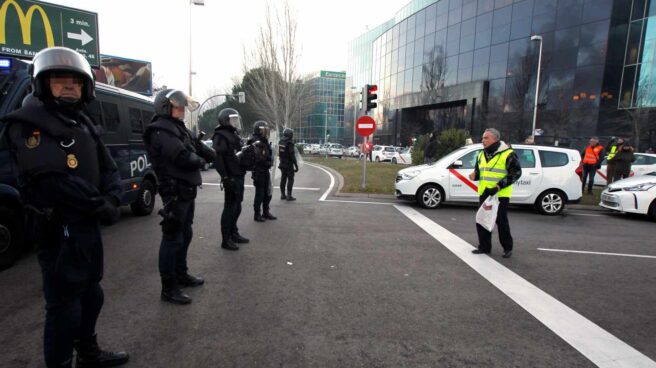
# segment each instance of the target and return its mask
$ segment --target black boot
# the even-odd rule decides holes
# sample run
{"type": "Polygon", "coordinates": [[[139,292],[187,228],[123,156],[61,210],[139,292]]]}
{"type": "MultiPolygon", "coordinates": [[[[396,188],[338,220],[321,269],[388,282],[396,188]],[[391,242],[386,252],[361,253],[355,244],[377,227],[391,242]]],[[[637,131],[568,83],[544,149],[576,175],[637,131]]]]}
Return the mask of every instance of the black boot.
{"type": "Polygon", "coordinates": [[[265,219],[257,210],[254,214],[254,221],[259,222],[265,222],[265,219]]]}
{"type": "Polygon", "coordinates": [[[77,351],[76,366],[78,368],[112,367],[122,365],[128,362],[130,356],[125,352],[111,352],[102,350],[98,345],[96,335],[95,335],[87,339],[75,341],[75,350],[77,351]]]}
{"type": "Polygon", "coordinates": [[[238,233],[234,233],[232,236],[232,239],[234,243],[241,244],[245,244],[249,243],[249,239],[244,237],[238,233]]]}
{"type": "Polygon", "coordinates": [[[197,277],[191,275],[187,273],[183,273],[185,274],[179,275],[177,277],[177,283],[182,287],[193,287],[200,286],[204,284],[204,279],[197,277]]]}
{"type": "Polygon", "coordinates": [[[295,201],[296,199],[297,198],[293,197],[291,191],[289,191],[286,197],[288,201],[295,201]]]}
{"type": "Polygon", "coordinates": [[[228,250],[235,251],[239,250],[239,247],[233,241],[230,237],[225,237],[221,245],[221,248],[228,250]]]}
{"type": "Polygon", "coordinates": [[[181,291],[178,284],[176,279],[168,279],[162,278],[162,286],[161,299],[164,301],[176,304],[187,304],[191,303],[192,299],[186,294],[181,291]]]}
{"type": "Polygon", "coordinates": [[[275,220],[278,218],[274,216],[268,211],[265,211],[262,217],[265,219],[270,220],[275,220]]]}
{"type": "Polygon", "coordinates": [[[284,194],[286,193],[282,193],[280,198],[281,200],[285,200],[289,198],[284,194]]]}

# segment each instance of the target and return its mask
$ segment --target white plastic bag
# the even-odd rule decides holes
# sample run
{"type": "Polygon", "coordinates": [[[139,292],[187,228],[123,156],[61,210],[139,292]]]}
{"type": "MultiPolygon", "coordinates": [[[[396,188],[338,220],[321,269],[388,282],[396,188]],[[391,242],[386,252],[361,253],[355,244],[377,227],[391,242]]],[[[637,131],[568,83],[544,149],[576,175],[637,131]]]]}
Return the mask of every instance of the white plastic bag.
{"type": "Polygon", "coordinates": [[[497,215],[499,204],[499,200],[497,195],[493,195],[488,197],[483,203],[480,207],[477,213],[476,218],[476,222],[489,231],[492,232],[496,222],[497,215]]]}

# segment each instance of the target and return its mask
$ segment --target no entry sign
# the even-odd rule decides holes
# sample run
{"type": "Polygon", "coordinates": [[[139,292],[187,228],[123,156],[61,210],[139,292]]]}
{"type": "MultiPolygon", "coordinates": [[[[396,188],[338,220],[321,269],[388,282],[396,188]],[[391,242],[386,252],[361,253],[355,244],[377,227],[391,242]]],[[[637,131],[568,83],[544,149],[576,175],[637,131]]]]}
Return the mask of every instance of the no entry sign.
{"type": "Polygon", "coordinates": [[[373,118],[365,115],[358,118],[356,125],[356,130],[361,137],[366,137],[372,134],[375,130],[375,122],[373,118]]]}

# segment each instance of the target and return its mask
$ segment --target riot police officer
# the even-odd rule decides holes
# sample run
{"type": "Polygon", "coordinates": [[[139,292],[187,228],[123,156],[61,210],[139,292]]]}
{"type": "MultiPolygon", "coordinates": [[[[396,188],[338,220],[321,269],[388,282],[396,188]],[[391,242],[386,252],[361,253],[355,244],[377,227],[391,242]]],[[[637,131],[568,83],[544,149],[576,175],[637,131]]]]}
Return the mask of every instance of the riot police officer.
{"type": "Polygon", "coordinates": [[[270,169],[273,165],[273,155],[270,144],[268,140],[270,130],[267,122],[261,120],[254,122],[253,134],[249,139],[247,143],[255,148],[255,160],[252,175],[253,183],[255,188],[254,211],[254,220],[257,222],[263,222],[267,220],[274,220],[277,218],[271,214],[269,206],[272,198],[270,169]]]}
{"type": "Polygon", "coordinates": [[[224,207],[221,218],[222,248],[229,250],[239,250],[238,244],[248,243],[250,240],[240,235],[237,224],[242,209],[241,204],[243,200],[245,170],[241,166],[237,155],[242,147],[242,142],[238,133],[241,129],[241,118],[237,110],[230,108],[220,110],[218,117],[218,124],[214,131],[213,142],[213,147],[217,154],[217,158],[214,165],[221,178],[221,182],[225,193],[224,207]]]}
{"type": "Polygon", "coordinates": [[[39,263],[41,268],[46,306],[46,319],[44,329],[44,354],[47,367],[72,367],[73,350],[77,350],[76,367],[93,367],[122,365],[129,360],[126,352],[108,352],[100,349],[96,337],[95,325],[104,301],[103,288],[99,285],[103,275],[103,250],[99,221],[110,223],[117,221],[122,190],[117,167],[100,137],[98,129],[84,110],[84,105],[95,98],[95,87],[92,69],[84,57],[73,50],[61,47],[53,47],[41,51],[35,55],[31,66],[33,98],[27,100],[27,105],[3,118],[9,125],[10,148],[18,169],[20,190],[26,205],[36,224],[39,263]]]}
{"type": "Polygon", "coordinates": [[[281,180],[280,182],[281,198],[283,200],[293,201],[297,199],[292,196],[292,192],[294,181],[294,173],[299,171],[295,153],[295,147],[293,141],[293,130],[287,127],[283,132],[283,137],[279,143],[279,160],[280,162],[278,167],[281,171],[281,180]]]}
{"type": "Polygon", "coordinates": [[[179,90],[167,89],[158,93],[154,100],[155,116],[143,134],[149,159],[159,179],[159,190],[164,206],[159,212],[163,219],[161,225],[163,234],[160,246],[159,259],[159,268],[162,285],[161,299],[165,301],[178,304],[188,304],[192,301],[190,297],[181,291],[180,287],[193,287],[203,285],[204,279],[188,274],[187,253],[193,234],[192,227],[197,189],[202,183],[200,169],[215,159],[215,152],[199,140],[192,137],[192,133],[186,128],[183,121],[186,107],[192,111],[198,108],[198,104],[179,90]]]}

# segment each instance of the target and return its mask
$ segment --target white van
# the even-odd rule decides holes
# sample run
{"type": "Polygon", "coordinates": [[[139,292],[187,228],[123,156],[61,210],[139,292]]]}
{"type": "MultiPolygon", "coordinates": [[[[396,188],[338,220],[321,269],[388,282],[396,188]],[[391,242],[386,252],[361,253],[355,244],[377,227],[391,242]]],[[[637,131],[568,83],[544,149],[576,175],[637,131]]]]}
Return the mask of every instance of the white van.
{"type": "MultiPolygon", "coordinates": [[[[527,145],[513,145],[512,148],[519,158],[522,169],[522,176],[514,185],[511,204],[533,204],[539,212],[546,215],[556,215],[562,212],[566,203],[577,203],[582,197],[581,181],[575,170],[581,161],[580,152],[572,149],[554,147],[527,145]]],[[[397,198],[415,200],[424,208],[438,208],[444,201],[478,202],[477,183],[470,180],[468,175],[474,170],[478,155],[483,147],[481,143],[460,148],[432,164],[409,167],[398,172],[395,186],[397,198]]]]}

